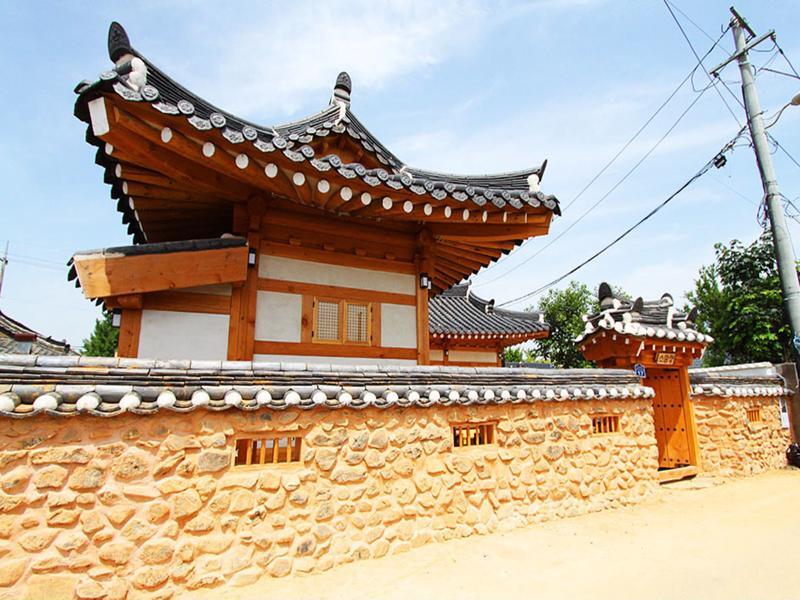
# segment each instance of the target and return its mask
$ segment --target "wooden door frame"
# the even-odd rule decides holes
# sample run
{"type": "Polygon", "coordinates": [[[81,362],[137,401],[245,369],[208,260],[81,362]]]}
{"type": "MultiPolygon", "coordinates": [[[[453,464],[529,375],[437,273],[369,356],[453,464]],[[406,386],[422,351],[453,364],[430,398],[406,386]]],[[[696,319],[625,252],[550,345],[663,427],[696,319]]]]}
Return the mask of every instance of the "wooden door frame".
{"type": "MultiPolygon", "coordinates": [[[[699,450],[699,446],[696,423],[694,412],[694,408],[690,398],[690,384],[688,370],[684,365],[680,367],[674,368],[656,367],[648,368],[648,377],[644,378],[643,382],[646,386],[650,372],[654,375],[658,373],[673,372],[678,372],[678,381],[683,412],[685,420],[686,432],[689,460],[689,465],[697,470],[701,469],[699,450]]],[[[655,430],[655,413],[654,416],[654,435],[658,440],[655,430]]],[[[676,468],[671,469],[665,469],[665,471],[672,471],[676,468]]],[[[655,402],[655,396],[652,401],[655,402]]]]}

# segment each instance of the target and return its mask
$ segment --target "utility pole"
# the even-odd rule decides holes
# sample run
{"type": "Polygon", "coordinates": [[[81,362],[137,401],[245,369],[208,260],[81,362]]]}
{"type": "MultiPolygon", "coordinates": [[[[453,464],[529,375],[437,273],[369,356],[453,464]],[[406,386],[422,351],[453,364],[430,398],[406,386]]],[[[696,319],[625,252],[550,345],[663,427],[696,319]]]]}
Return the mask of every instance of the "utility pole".
{"type": "Polygon", "coordinates": [[[6,265],[8,261],[8,255],[9,243],[7,240],[5,247],[4,255],[0,260],[0,293],[2,292],[2,288],[5,271],[6,265]]]}
{"type": "Polygon", "coordinates": [[[738,63],[741,76],[743,98],[754,149],[765,195],[766,208],[770,223],[785,308],[793,334],[796,364],[800,365],[800,288],[797,272],[796,260],[790,239],[780,198],[780,194],[766,134],[752,68],[748,56],[749,50],[763,41],[774,37],[774,30],[757,37],[745,20],[731,7],[732,18],[731,25],[736,48],[735,54],[711,71],[715,76],[726,65],[735,59],[738,63]],[[753,38],[748,42],[744,39],[746,30],[753,38]]]}

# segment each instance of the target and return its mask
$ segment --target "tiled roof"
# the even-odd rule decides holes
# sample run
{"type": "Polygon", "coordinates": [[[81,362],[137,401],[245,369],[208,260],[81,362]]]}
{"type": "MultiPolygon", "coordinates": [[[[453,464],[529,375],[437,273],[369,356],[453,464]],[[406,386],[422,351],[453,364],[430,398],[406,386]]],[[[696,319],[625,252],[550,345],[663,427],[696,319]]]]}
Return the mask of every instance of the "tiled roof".
{"type": "Polygon", "coordinates": [[[74,354],[68,343],[44,336],[21,323],[9,317],[0,310],[0,353],[16,353],[21,351],[21,342],[31,342],[30,353],[36,355],[57,355],[74,354]]]}
{"type": "Polygon", "coordinates": [[[429,303],[429,328],[432,335],[441,337],[470,335],[477,336],[512,337],[519,338],[540,337],[549,333],[549,325],[544,322],[543,314],[534,312],[517,312],[494,307],[494,300],[485,300],[475,295],[470,289],[470,283],[455,286],[431,299],[429,303]]]}
{"type": "Polygon", "coordinates": [[[81,414],[110,417],[126,413],[149,414],[162,410],[185,412],[201,409],[216,411],[236,409],[246,411],[262,409],[363,408],[370,406],[385,409],[414,406],[519,403],[607,398],[620,400],[652,397],[653,389],[640,385],[639,379],[630,371],[601,369],[515,369],[493,368],[313,365],[297,363],[278,363],[121,359],[82,357],[37,357],[21,355],[0,355],[0,416],[23,417],[39,414],[66,416],[81,414]]]}
{"type": "MultiPolygon", "coordinates": [[[[136,69],[129,63],[102,74],[97,82],[82,82],[75,88],[79,96],[75,108],[75,115],[88,124],[90,120],[87,103],[102,92],[113,91],[127,101],[147,103],[164,114],[182,116],[198,131],[217,129],[228,142],[252,147],[264,155],[281,153],[294,162],[307,163],[318,172],[336,171],[346,179],[358,178],[375,190],[374,197],[401,189],[439,201],[449,197],[459,202],[468,202],[470,207],[480,207],[490,203],[500,208],[520,209],[526,206],[543,206],[560,215],[558,199],[537,189],[547,164],[520,171],[490,175],[463,176],[416,169],[407,165],[385,147],[358,119],[350,109],[351,79],[345,72],[339,75],[329,105],[312,116],[285,125],[261,126],[221,110],[180,85],[132,48],[126,32],[118,23],[112,23],[109,33],[109,55],[114,61],[129,53],[140,60],[136,69]],[[347,163],[334,152],[319,157],[309,143],[316,139],[345,135],[360,146],[382,167],[372,168],[358,162],[347,163]]],[[[135,211],[125,199],[116,163],[103,150],[105,144],[93,134],[90,126],[87,130],[87,141],[98,147],[96,162],[106,168],[105,180],[112,185],[112,195],[120,200],[118,206],[137,243],[146,241],[135,211]]]]}
{"type": "Polygon", "coordinates": [[[731,374],[730,370],[689,369],[692,396],[742,397],[765,396],[783,396],[793,394],[786,386],[784,379],[776,373],[771,375],[753,375],[731,374]]]}
{"type": "Polygon", "coordinates": [[[672,295],[666,293],[658,300],[644,301],[641,297],[633,301],[615,298],[608,283],[602,283],[599,289],[600,311],[584,317],[586,323],[584,332],[575,340],[580,342],[599,330],[612,330],[618,333],[632,336],[665,339],[670,341],[709,343],[714,342],[711,336],[698,331],[693,327],[696,316],[696,308],[687,313],[675,309],[672,295]]]}

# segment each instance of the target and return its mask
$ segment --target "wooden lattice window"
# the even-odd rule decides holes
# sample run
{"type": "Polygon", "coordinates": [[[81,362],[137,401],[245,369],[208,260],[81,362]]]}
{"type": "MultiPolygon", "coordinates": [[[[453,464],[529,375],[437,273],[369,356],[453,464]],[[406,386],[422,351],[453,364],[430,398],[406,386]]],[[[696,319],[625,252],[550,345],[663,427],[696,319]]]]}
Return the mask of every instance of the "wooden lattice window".
{"type": "Polygon", "coordinates": [[[747,408],[747,419],[749,423],[756,423],[763,421],[762,409],[760,407],[747,408]]]}
{"type": "Polygon", "coordinates": [[[346,302],[346,320],[347,324],[346,335],[346,341],[349,343],[358,343],[365,344],[369,342],[369,316],[370,308],[368,304],[364,303],[354,303],[346,302]]]}
{"type": "Polygon", "coordinates": [[[319,343],[352,344],[370,345],[372,338],[371,324],[372,316],[372,304],[364,302],[357,302],[338,299],[315,298],[313,305],[313,317],[312,340],[319,343]]]}
{"type": "Polygon", "coordinates": [[[470,447],[484,445],[493,444],[495,439],[495,423],[481,423],[479,424],[460,424],[452,426],[453,442],[453,447],[470,447]]]}
{"type": "Polygon", "coordinates": [[[301,459],[302,438],[294,436],[276,436],[278,437],[255,438],[240,438],[236,440],[236,453],[233,466],[238,466],[299,463],[301,459]]]}
{"type": "Polygon", "coordinates": [[[601,435],[617,433],[619,432],[619,415],[598,415],[592,417],[592,435],[601,435]]]}
{"type": "Polygon", "coordinates": [[[314,337],[317,341],[330,342],[338,342],[340,339],[340,303],[335,301],[330,301],[320,300],[315,302],[315,318],[314,337]]]}

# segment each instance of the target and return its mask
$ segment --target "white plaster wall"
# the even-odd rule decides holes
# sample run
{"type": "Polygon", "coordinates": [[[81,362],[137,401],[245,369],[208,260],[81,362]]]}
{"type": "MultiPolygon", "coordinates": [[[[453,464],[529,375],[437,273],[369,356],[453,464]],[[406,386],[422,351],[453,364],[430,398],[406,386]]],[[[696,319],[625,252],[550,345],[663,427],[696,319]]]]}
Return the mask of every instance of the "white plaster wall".
{"type": "Polygon", "coordinates": [[[429,352],[429,356],[431,361],[443,361],[444,357],[443,354],[443,350],[437,349],[431,349],[429,352]]]}
{"type": "Polygon", "coordinates": [[[381,308],[381,346],[386,347],[417,348],[416,329],[416,306],[382,303],[381,308]]]}
{"type": "Polygon", "coordinates": [[[268,255],[262,255],[259,264],[259,277],[316,284],[346,287],[386,292],[414,295],[416,292],[414,275],[357,268],[268,255]]]}
{"type": "Polygon", "coordinates": [[[138,353],[138,358],[163,359],[225,360],[227,356],[229,321],[228,315],[152,310],[142,310],[141,325],[138,353]]]}
{"type": "Polygon", "coordinates": [[[302,296],[298,294],[258,291],[257,296],[255,332],[255,339],[267,341],[301,342],[302,296]]]}
{"type": "Polygon", "coordinates": [[[496,364],[497,358],[497,354],[492,351],[487,352],[483,351],[450,350],[448,355],[449,361],[468,362],[484,362],[494,364],[496,364]]]}
{"type": "Polygon", "coordinates": [[[401,365],[405,366],[417,364],[415,360],[395,359],[363,358],[320,356],[277,355],[276,355],[255,354],[253,360],[256,362],[276,362],[295,363],[316,364],[325,365],[329,364],[334,365],[401,365]]]}

